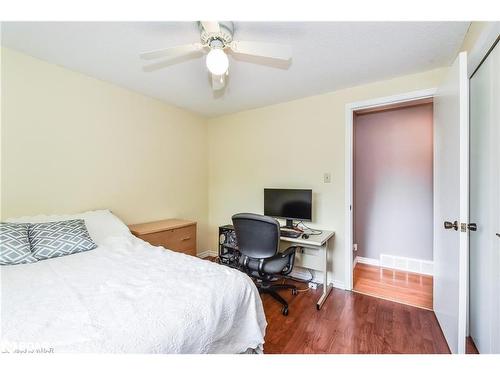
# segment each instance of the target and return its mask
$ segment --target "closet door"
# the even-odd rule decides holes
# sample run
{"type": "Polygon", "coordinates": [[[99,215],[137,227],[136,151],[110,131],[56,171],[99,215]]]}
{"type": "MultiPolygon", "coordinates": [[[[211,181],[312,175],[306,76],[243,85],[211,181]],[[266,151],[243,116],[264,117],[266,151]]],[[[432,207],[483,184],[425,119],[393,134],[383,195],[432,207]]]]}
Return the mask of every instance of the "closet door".
{"type": "Polygon", "coordinates": [[[470,80],[470,222],[477,224],[477,231],[470,232],[470,275],[469,326],[470,334],[480,353],[500,353],[500,236],[496,235],[500,232],[500,128],[500,47],[498,43],[470,80]]]}

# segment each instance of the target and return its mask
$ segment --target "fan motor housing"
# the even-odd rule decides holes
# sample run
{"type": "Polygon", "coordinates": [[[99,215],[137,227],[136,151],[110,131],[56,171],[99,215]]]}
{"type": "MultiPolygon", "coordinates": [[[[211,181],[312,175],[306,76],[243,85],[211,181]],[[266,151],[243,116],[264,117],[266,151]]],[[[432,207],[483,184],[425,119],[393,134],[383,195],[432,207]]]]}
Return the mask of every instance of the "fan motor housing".
{"type": "Polygon", "coordinates": [[[198,22],[198,26],[201,34],[200,39],[203,45],[207,44],[212,47],[220,48],[224,48],[233,40],[233,36],[234,28],[233,22],[227,21],[223,21],[219,23],[220,32],[216,33],[209,33],[205,30],[200,22],[198,22]]]}

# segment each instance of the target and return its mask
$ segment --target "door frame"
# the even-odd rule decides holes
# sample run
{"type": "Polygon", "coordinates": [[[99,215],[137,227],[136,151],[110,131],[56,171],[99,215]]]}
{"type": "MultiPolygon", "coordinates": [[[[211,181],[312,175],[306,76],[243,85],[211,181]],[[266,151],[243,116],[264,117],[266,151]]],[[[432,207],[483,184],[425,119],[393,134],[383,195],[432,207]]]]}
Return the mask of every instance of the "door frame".
{"type": "Polygon", "coordinates": [[[345,277],[344,290],[353,290],[353,266],[354,262],[353,255],[353,247],[354,243],[353,234],[353,181],[353,148],[354,135],[353,137],[354,112],[365,109],[369,109],[410,102],[421,99],[426,99],[433,98],[436,92],[437,88],[426,89],[408,92],[391,96],[375,98],[346,104],[345,109],[345,239],[345,277]]]}

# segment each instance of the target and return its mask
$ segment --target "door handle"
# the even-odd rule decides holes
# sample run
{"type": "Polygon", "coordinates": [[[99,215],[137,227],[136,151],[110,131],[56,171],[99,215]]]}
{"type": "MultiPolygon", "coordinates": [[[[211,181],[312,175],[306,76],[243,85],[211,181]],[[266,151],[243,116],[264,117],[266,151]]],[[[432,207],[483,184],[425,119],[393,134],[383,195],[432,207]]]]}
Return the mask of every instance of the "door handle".
{"type": "Polygon", "coordinates": [[[496,236],[499,237],[500,237],[500,233],[496,233],[496,236]]]}
{"type": "Polygon", "coordinates": [[[448,221],[445,221],[444,224],[444,228],[447,229],[451,229],[453,228],[456,232],[458,229],[458,221],[455,221],[452,223],[448,221]]]}
{"type": "Polygon", "coordinates": [[[469,230],[470,231],[477,231],[477,224],[475,223],[471,223],[467,225],[467,227],[469,230]]]}

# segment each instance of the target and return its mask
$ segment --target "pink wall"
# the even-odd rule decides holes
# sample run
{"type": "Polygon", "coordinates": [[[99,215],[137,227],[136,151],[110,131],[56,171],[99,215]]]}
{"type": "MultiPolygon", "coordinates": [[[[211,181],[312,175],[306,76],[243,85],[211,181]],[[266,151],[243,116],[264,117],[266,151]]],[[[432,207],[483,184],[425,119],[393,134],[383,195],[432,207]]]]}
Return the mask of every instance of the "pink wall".
{"type": "Polygon", "coordinates": [[[359,250],[355,255],[370,258],[379,259],[379,254],[388,254],[428,260],[432,260],[433,224],[433,108],[432,103],[421,105],[358,115],[354,124],[354,195],[354,238],[359,250]]]}

